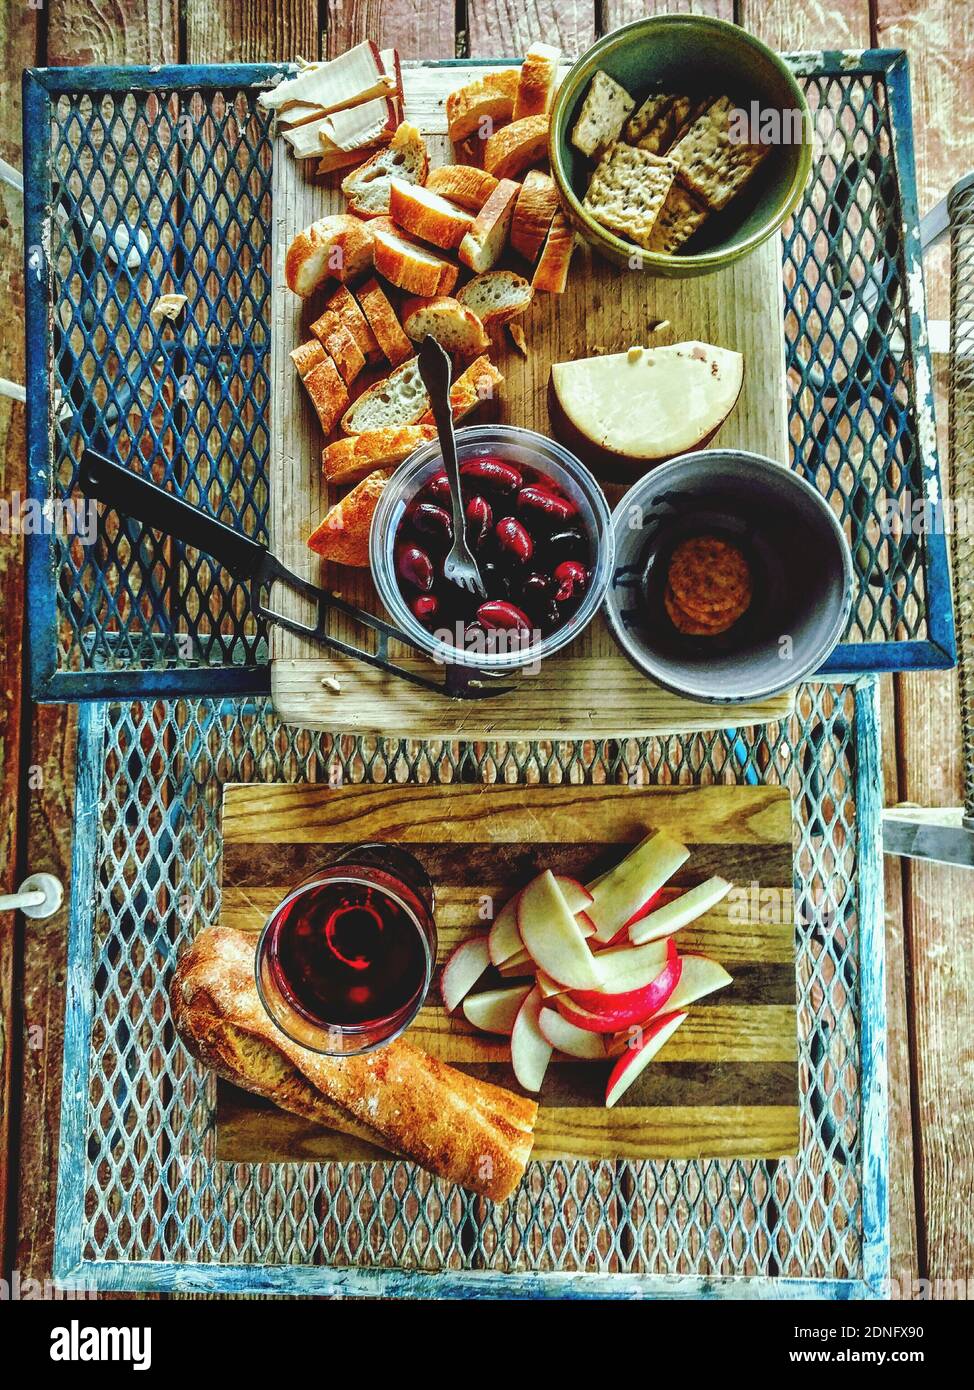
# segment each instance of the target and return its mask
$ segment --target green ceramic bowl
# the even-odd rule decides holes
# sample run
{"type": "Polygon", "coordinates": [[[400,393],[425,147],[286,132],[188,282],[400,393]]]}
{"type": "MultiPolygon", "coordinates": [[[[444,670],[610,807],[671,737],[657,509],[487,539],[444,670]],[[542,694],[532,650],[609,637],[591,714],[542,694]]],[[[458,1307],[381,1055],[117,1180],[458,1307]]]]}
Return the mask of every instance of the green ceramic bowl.
{"type": "Polygon", "coordinates": [[[673,13],[635,21],[603,37],[573,65],[557,92],[552,112],[550,136],[550,165],[567,216],[584,238],[613,262],[668,277],[690,277],[720,269],[749,253],[779,229],[802,195],[811,167],[811,123],[806,99],[782,58],[740,27],[715,18],[673,13]],[[750,114],[754,101],[770,135],[778,112],[782,118],[778,129],[787,138],[777,143],[747,186],[721,213],[713,214],[679,254],[648,253],[603,228],[584,211],[581,203],[592,165],[571,143],[570,135],[593,74],[600,67],[625,87],[639,104],[652,91],[668,91],[697,96],[726,94],[750,114]]]}

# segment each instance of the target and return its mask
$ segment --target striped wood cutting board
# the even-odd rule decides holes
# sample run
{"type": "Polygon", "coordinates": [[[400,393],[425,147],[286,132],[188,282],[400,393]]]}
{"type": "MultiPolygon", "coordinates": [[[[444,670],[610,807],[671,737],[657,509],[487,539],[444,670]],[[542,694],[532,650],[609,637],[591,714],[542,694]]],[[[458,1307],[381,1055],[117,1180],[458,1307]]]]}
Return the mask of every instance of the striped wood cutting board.
{"type": "MultiPolygon", "coordinates": [[[[612,1110],[602,1104],[609,1064],[555,1059],[543,1085],[535,1151],[537,1158],[779,1157],[798,1149],[798,1098],[790,795],[779,787],[632,788],[624,786],[427,785],[245,785],[224,788],[222,924],[255,931],[290,888],[348,844],[373,840],[400,842],[424,863],[436,885],[440,966],[457,943],[483,928],[477,909],[486,894],[499,906],[542,867],[588,879],[618,861],[650,829],[664,829],[691,847],[691,857],[672,883],[684,888],[719,872],[749,892],[746,904],[734,895],[678,935],[680,946],[715,956],[735,978],[726,990],[691,1007],[688,1020],[612,1110]]],[[[324,1129],[220,1082],[217,1157],[230,1161],[349,1160],[383,1155],[365,1142],[324,1129]]],[[[441,1007],[438,976],[409,1036],[411,1041],[453,1065],[516,1089],[506,1039],[482,1035],[441,1007]]]]}

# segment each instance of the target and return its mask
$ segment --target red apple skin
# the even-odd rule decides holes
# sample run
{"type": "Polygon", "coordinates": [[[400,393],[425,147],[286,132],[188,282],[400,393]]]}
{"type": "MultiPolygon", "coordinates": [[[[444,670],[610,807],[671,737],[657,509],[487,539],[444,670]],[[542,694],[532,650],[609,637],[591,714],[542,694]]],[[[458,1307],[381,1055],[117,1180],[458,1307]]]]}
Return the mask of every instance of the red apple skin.
{"type": "Polygon", "coordinates": [[[618,932],[621,939],[627,933],[631,925],[647,916],[660,905],[660,900],[663,894],[663,889],[661,888],[643,903],[618,932]]]}
{"type": "Polygon", "coordinates": [[[568,1021],[578,1027],[587,1031],[603,1034],[608,1034],[618,1031],[614,1022],[582,1008],[574,1002],[568,994],[563,995],[553,996],[552,1000],[558,1012],[568,1021]]]}
{"type": "MultiPolygon", "coordinates": [[[[614,1065],[607,1081],[605,1094],[607,1103],[616,1084],[624,1075],[632,1061],[634,1056],[638,1056],[654,1039],[661,1029],[668,1025],[674,1018],[680,1016],[680,1010],[657,1017],[647,1026],[643,1034],[642,1041],[638,1049],[627,1048],[623,1054],[614,1065]]],[[[682,1017],[686,1017],[685,1010],[682,1017]]]]}
{"type": "MultiPolygon", "coordinates": [[[[605,995],[592,991],[572,991],[569,997],[588,1017],[605,1023],[605,1027],[591,1028],[590,1031],[613,1032],[648,1019],[663,1007],[678,985],[682,971],[682,963],[674,948],[661,972],[646,986],[626,993],[605,995]]],[[[585,1029],[588,1024],[562,1010],[564,1016],[585,1029]]]]}

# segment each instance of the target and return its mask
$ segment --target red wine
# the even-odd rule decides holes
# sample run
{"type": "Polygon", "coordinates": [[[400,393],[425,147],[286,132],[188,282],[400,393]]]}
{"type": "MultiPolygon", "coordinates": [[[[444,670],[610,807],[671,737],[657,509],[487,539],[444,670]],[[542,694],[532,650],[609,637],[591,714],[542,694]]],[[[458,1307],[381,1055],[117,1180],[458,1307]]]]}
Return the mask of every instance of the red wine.
{"type": "Polygon", "coordinates": [[[387,1020],[412,1004],[427,983],[428,949],[413,911],[406,906],[414,895],[394,880],[397,896],[375,881],[381,876],[369,869],[370,883],[340,876],[308,886],[283,907],[270,927],[268,959],[278,987],[292,1006],[323,1027],[363,1027],[387,1020]]]}

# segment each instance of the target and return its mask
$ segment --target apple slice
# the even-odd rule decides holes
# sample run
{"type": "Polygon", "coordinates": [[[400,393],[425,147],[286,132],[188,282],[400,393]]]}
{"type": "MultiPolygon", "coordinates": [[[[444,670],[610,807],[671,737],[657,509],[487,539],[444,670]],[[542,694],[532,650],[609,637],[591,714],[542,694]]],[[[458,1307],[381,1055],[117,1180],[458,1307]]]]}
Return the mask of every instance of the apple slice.
{"type": "Polygon", "coordinates": [[[593,893],[593,902],[584,910],[596,927],[594,941],[606,942],[614,936],[687,860],[690,850],[663,831],[649,836],[633,849],[622,862],[597,881],[593,893]]]}
{"type": "Polygon", "coordinates": [[[576,915],[582,914],[592,900],[592,893],[578,880],[565,875],[553,875],[561,891],[569,911],[576,915]]]}
{"type": "Polygon", "coordinates": [[[650,983],[665,965],[669,955],[669,943],[666,938],[637,947],[624,945],[608,948],[597,955],[602,979],[600,992],[604,994],[619,994],[641,988],[650,983]]]}
{"type": "Polygon", "coordinates": [[[441,979],[441,992],[444,1004],[448,1012],[455,1010],[476,983],[489,965],[488,945],[486,935],[470,938],[459,945],[450,955],[443,968],[441,979]]]}
{"type": "Polygon", "coordinates": [[[523,889],[518,902],[518,926],[524,946],[538,967],[553,980],[569,988],[598,988],[602,985],[600,970],[574,915],[569,909],[559,885],[550,871],[545,871],[523,889]]]}
{"type": "Polygon", "coordinates": [[[513,1025],[511,1040],[512,1065],[519,1084],[527,1091],[539,1092],[552,1052],[552,1047],[540,1030],[539,1021],[542,1000],[540,990],[535,987],[530,990],[519,1009],[513,1025]]]}
{"type": "Polygon", "coordinates": [[[541,1032],[554,1049],[569,1056],[583,1060],[604,1060],[607,1055],[605,1041],[599,1034],[579,1028],[554,1009],[545,1007],[540,1010],[539,1025],[541,1032]]]}
{"type": "Polygon", "coordinates": [[[723,899],[733,886],[729,881],[719,876],[713,876],[632,923],[629,930],[630,940],[636,945],[661,938],[676,932],[708,911],[723,899]]]}
{"type": "Polygon", "coordinates": [[[688,953],[680,956],[682,969],[679,982],[665,1005],[668,1012],[684,1008],[703,997],[732,983],[732,976],[716,961],[704,955],[688,953]]]}
{"type": "Polygon", "coordinates": [[[485,1032],[506,1035],[511,1034],[517,1013],[531,989],[530,985],[490,990],[467,996],[463,1002],[463,1013],[467,1020],[475,1027],[485,1032]]]}
{"type": "Polygon", "coordinates": [[[506,978],[533,975],[535,971],[535,964],[528,952],[522,949],[514,956],[509,958],[497,967],[500,974],[506,978]]]}
{"type": "Polygon", "coordinates": [[[519,895],[515,894],[504,906],[494,920],[487,937],[491,963],[498,967],[513,956],[521,952],[523,948],[517,926],[517,899],[519,895]]]}
{"type": "Polygon", "coordinates": [[[565,988],[556,982],[550,979],[544,972],[539,970],[536,977],[537,983],[544,999],[552,998],[561,994],[565,993],[565,988]]]}
{"type": "Polygon", "coordinates": [[[637,1048],[628,1048],[615,1064],[608,1079],[605,1097],[605,1107],[612,1107],[636,1079],[688,1016],[686,1012],[671,1012],[661,1016],[644,1030],[641,1045],[637,1048]]]}
{"type": "MultiPolygon", "coordinates": [[[[605,1026],[593,1031],[614,1032],[650,1018],[664,1007],[678,986],[682,971],[682,962],[676,951],[675,944],[669,941],[670,949],[665,966],[650,983],[640,988],[618,994],[602,994],[592,991],[571,992],[570,999],[573,1004],[602,1020],[605,1026]]],[[[567,1012],[562,1016],[571,1018],[567,1012]]]]}

